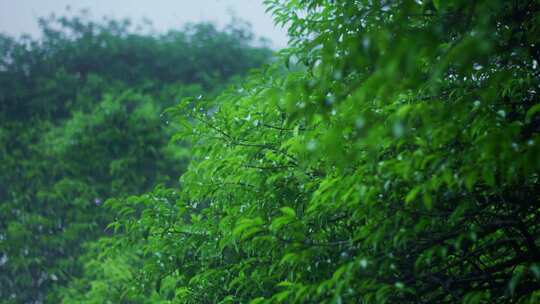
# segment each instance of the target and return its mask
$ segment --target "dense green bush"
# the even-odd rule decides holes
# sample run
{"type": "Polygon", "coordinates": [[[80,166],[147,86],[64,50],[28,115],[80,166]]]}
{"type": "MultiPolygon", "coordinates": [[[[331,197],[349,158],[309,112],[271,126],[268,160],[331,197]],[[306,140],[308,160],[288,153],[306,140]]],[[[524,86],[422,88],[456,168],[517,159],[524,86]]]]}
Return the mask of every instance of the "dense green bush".
{"type": "MultiPolygon", "coordinates": [[[[32,269],[34,258],[21,258],[12,264],[14,240],[27,241],[45,217],[27,210],[8,222],[8,214],[33,201],[26,189],[45,189],[36,202],[54,202],[40,208],[41,212],[61,211],[74,220],[59,240],[36,236],[34,242],[55,248],[87,229],[89,213],[84,207],[66,210],[60,199],[104,198],[119,194],[100,208],[115,216],[107,235],[68,256],[85,269],[75,277],[61,279],[70,283],[55,290],[64,303],[503,303],[537,303],[540,299],[540,180],[540,105],[537,97],[540,86],[540,5],[537,1],[469,0],[388,1],[266,0],[278,24],[288,25],[292,46],[280,52],[281,62],[253,72],[247,79],[217,96],[186,98],[166,111],[164,118],[179,128],[172,133],[173,143],[189,141],[192,158],[179,186],[166,184],[168,171],[149,181],[126,152],[160,161],[182,158],[183,149],[165,146],[160,137],[141,136],[127,149],[115,141],[158,125],[152,122],[159,110],[147,104],[148,92],[142,89],[100,98],[101,103],[90,108],[70,108],[70,119],[57,125],[45,120],[32,120],[32,132],[16,121],[6,123],[0,134],[3,155],[13,155],[0,165],[14,173],[0,176],[3,185],[19,175],[36,177],[2,192],[9,204],[2,204],[2,227],[9,237],[0,249],[9,255],[7,275],[0,277],[1,286],[11,287],[8,275],[17,274],[17,281],[26,279],[20,269],[32,269]],[[110,165],[96,164],[96,173],[109,171],[103,188],[88,184],[84,159],[109,157],[110,165]],[[107,150],[97,130],[105,120],[130,121],[129,128],[107,129],[107,150]],[[146,186],[164,180],[164,184],[149,192],[126,197],[133,182],[146,186]],[[50,171],[63,177],[73,173],[78,177],[47,182],[50,171]],[[139,114],[151,120],[143,125],[133,125],[139,114]],[[15,170],[14,160],[24,160],[24,170],[15,170]],[[46,155],[38,162],[28,156],[40,155],[46,155]],[[138,106],[121,108],[129,100],[138,106]]],[[[168,92],[159,86],[150,92],[168,92]]],[[[115,84],[113,75],[104,82],[115,84]]]]}
{"type": "Polygon", "coordinates": [[[537,303],[540,299],[540,208],[539,191],[540,149],[540,106],[538,102],[540,46],[540,4],[536,1],[388,1],[270,0],[266,2],[277,23],[288,24],[292,46],[281,52],[286,68],[277,65],[255,72],[245,81],[214,99],[186,99],[168,111],[183,126],[173,139],[192,141],[194,158],[181,180],[180,190],[159,188],[145,195],[107,201],[119,217],[111,226],[117,236],[103,241],[101,249],[86,257],[87,277],[63,292],[66,302],[112,302],[225,303],[537,303]],[[121,258],[114,274],[94,265],[109,263],[121,258]]]}
{"type": "Polygon", "coordinates": [[[40,39],[0,37],[0,303],[59,303],[58,296],[53,290],[80,275],[84,264],[77,262],[84,242],[110,235],[104,228],[115,216],[102,206],[105,199],[145,193],[158,184],[175,185],[189,158],[189,151],[185,144],[169,143],[174,128],[161,113],[166,108],[186,96],[215,95],[222,87],[235,81],[249,69],[267,62],[271,53],[267,48],[252,47],[253,41],[248,28],[236,25],[220,31],[210,24],[191,25],[181,30],[155,36],[134,32],[127,22],[92,23],[83,17],[41,20],[42,35],[40,39]]]}

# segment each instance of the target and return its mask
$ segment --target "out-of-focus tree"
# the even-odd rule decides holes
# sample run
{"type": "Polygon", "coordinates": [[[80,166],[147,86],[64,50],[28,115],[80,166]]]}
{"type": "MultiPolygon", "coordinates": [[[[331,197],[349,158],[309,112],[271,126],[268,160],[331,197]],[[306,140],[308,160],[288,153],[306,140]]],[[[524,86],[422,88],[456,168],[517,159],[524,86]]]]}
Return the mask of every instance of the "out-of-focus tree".
{"type": "Polygon", "coordinates": [[[189,152],[184,144],[168,143],[174,128],[161,113],[165,107],[175,104],[185,96],[211,96],[249,70],[268,61],[272,52],[264,47],[255,47],[249,28],[234,25],[222,31],[210,24],[197,24],[159,35],[144,34],[133,29],[129,22],[106,21],[98,23],[77,16],[44,19],[39,22],[42,32],[40,39],[0,37],[0,303],[59,303],[51,287],[60,286],[80,273],[82,266],[77,261],[84,242],[106,235],[105,226],[115,217],[102,206],[106,198],[145,193],[157,184],[174,185],[189,159],[189,152]]]}

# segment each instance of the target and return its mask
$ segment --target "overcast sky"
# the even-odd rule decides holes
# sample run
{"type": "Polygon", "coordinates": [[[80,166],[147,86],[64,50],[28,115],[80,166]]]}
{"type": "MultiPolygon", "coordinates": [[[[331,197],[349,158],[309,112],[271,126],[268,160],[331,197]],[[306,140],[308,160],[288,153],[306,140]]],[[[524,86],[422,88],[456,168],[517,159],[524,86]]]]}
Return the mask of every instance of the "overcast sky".
{"type": "Polygon", "coordinates": [[[251,23],[255,34],[260,37],[269,38],[275,48],[285,47],[287,43],[286,30],[274,27],[271,15],[266,13],[262,0],[70,0],[0,0],[0,32],[16,36],[23,34],[29,34],[35,37],[39,34],[36,18],[49,16],[52,12],[58,15],[66,14],[66,7],[71,7],[71,12],[83,9],[89,9],[92,18],[98,20],[105,16],[119,19],[128,17],[134,21],[139,21],[145,18],[151,20],[156,31],[166,31],[170,29],[177,28],[188,22],[210,21],[220,26],[226,25],[233,15],[251,23]]]}

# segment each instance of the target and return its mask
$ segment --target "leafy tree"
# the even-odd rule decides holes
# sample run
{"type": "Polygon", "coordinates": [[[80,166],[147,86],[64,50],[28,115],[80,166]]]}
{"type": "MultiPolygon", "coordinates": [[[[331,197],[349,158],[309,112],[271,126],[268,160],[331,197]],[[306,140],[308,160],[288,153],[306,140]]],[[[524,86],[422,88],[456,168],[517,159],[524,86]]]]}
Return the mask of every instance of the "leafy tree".
{"type": "MultiPolygon", "coordinates": [[[[135,301],[133,295],[114,299],[119,302],[146,301],[157,294],[164,303],[538,303],[540,296],[540,217],[539,184],[540,156],[540,106],[538,102],[540,46],[540,6],[538,1],[389,1],[267,0],[267,4],[278,24],[288,24],[292,46],[280,52],[286,68],[276,65],[254,72],[246,81],[215,98],[196,101],[187,98],[168,111],[183,127],[173,138],[192,141],[194,157],[177,191],[160,188],[142,196],[107,201],[119,217],[111,226],[117,230],[112,242],[127,252],[138,252],[139,269],[131,279],[114,286],[135,287],[144,298],[135,301]]],[[[91,275],[85,283],[65,291],[65,298],[89,302],[111,295],[106,292],[94,297],[97,283],[114,280],[114,275],[91,275]]]]}
{"type": "MultiPolygon", "coordinates": [[[[82,17],[52,17],[41,22],[42,35],[41,39],[0,37],[0,179],[0,303],[59,303],[58,296],[53,290],[76,277],[83,269],[77,258],[83,253],[82,244],[109,234],[104,228],[114,217],[102,204],[108,198],[144,193],[159,183],[172,186],[186,165],[190,153],[185,144],[168,143],[174,128],[160,113],[168,106],[185,96],[214,95],[226,84],[234,81],[252,67],[258,66],[269,60],[270,50],[263,47],[252,47],[253,39],[246,27],[236,25],[220,31],[210,24],[190,25],[183,29],[160,35],[149,35],[135,32],[128,22],[105,21],[101,23],[91,22],[82,17]]],[[[107,265],[117,264],[117,259],[107,265]]]]}

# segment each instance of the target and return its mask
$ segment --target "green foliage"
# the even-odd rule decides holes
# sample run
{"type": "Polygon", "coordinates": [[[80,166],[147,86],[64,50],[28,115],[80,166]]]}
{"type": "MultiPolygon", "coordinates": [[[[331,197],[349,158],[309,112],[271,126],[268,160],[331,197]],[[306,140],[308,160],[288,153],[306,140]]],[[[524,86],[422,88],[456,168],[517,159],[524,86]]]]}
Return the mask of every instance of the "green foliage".
{"type": "Polygon", "coordinates": [[[90,110],[101,94],[119,88],[134,88],[153,95],[163,97],[162,106],[174,104],[179,89],[184,90],[186,85],[200,86],[209,94],[224,85],[231,77],[243,74],[249,69],[258,66],[266,61],[270,54],[268,49],[250,47],[253,40],[248,28],[242,25],[230,26],[226,31],[220,31],[210,24],[196,24],[188,26],[180,31],[171,31],[160,36],[137,34],[128,20],[121,22],[112,20],[101,23],[90,22],[83,16],[70,18],[53,16],[40,20],[42,42],[26,38],[18,40],[0,35],[0,80],[2,84],[0,95],[0,111],[2,120],[25,120],[31,118],[48,116],[65,118],[74,109],[90,110]],[[64,102],[50,102],[50,100],[61,100],[64,102]]]}
{"type": "MultiPolygon", "coordinates": [[[[20,132],[22,142],[38,142],[28,148],[44,150],[50,162],[74,159],[65,164],[48,167],[86,177],[80,158],[97,158],[96,172],[112,172],[105,187],[88,187],[85,179],[58,180],[53,187],[36,178],[56,199],[74,191],[76,198],[104,191],[121,196],[105,203],[116,219],[107,226],[112,235],[88,244],[79,262],[84,265],[83,275],[57,291],[64,303],[314,303],[538,303],[540,296],[540,180],[540,117],[539,113],[540,7],[537,1],[385,1],[267,0],[267,4],[277,23],[290,26],[291,47],[281,51],[281,62],[251,73],[244,81],[215,97],[185,98],[165,112],[175,127],[172,142],[190,142],[191,160],[179,186],[158,186],[148,193],[131,193],[130,182],[150,185],[126,152],[165,161],[165,151],[182,151],[178,148],[165,148],[159,137],[148,136],[127,148],[116,143],[122,137],[115,128],[108,129],[105,151],[100,135],[82,140],[80,134],[96,132],[104,121],[128,121],[126,132],[146,132],[146,126],[154,126],[152,118],[142,127],[133,123],[156,112],[144,91],[107,96],[90,112],[81,109],[60,127],[41,121],[34,128],[59,141],[48,145],[34,132],[20,132]],[[66,149],[74,138],[79,150],[66,149]],[[137,110],[126,110],[133,101],[137,110]]],[[[27,212],[19,221],[12,221],[4,228],[11,239],[25,240],[43,218],[27,212]]],[[[1,129],[0,141],[14,145],[8,129],[1,129]]],[[[22,172],[31,176],[42,174],[35,166],[22,172]]],[[[16,267],[34,260],[21,257],[16,267]]]]}
{"type": "MultiPolygon", "coordinates": [[[[540,11],[538,1],[394,1],[266,0],[278,24],[289,24],[292,46],[280,53],[287,69],[277,65],[255,72],[240,85],[230,89],[215,99],[185,100],[168,111],[182,127],[173,138],[191,141],[193,157],[178,190],[158,188],[149,194],[108,202],[119,217],[112,225],[117,233],[115,244],[127,252],[136,252],[143,266],[130,268],[132,283],[144,298],[115,297],[117,302],[144,302],[156,296],[165,303],[537,303],[540,296],[540,220],[539,182],[540,162],[540,118],[538,114],[540,11]]],[[[79,286],[77,297],[90,297],[94,286],[79,286]]],[[[115,275],[94,275],[91,279],[100,284],[114,280],[115,275]]],[[[69,289],[64,294],[67,299],[76,299],[69,289]]],[[[121,281],[112,286],[126,287],[121,281]]]]}
{"type": "MultiPolygon", "coordinates": [[[[157,184],[173,186],[186,166],[190,153],[185,143],[169,141],[177,125],[161,114],[163,110],[185,96],[214,95],[225,85],[234,81],[252,67],[259,66],[269,59],[270,50],[253,47],[249,29],[242,26],[233,26],[221,31],[208,24],[191,25],[181,30],[155,36],[136,33],[127,22],[92,23],[83,17],[53,18],[41,21],[42,39],[0,37],[0,176],[0,303],[59,303],[58,288],[76,280],[82,273],[107,276],[111,282],[94,283],[91,292],[92,303],[104,303],[103,298],[115,304],[115,299],[132,294],[117,291],[113,298],[104,297],[108,286],[127,282],[133,278],[129,273],[138,257],[137,252],[124,252],[97,259],[107,240],[81,247],[86,242],[110,235],[105,229],[115,216],[103,203],[111,197],[124,197],[149,191],[157,184]]],[[[142,297],[134,294],[133,301],[142,297]]]]}

